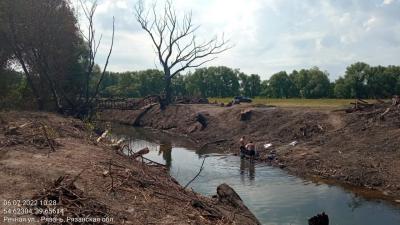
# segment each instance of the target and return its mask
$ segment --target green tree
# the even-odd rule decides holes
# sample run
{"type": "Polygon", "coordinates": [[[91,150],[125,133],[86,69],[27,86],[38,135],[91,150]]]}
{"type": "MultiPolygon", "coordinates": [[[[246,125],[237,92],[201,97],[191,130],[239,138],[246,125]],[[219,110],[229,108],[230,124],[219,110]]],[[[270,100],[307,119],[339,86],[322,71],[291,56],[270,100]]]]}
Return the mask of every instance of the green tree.
{"type": "Polygon", "coordinates": [[[303,87],[304,93],[304,97],[307,98],[325,98],[329,96],[330,92],[330,83],[327,72],[323,72],[316,67],[306,71],[307,75],[308,81],[304,88],[303,87]]]}
{"type": "Polygon", "coordinates": [[[351,98],[351,89],[347,82],[346,81],[343,77],[339,77],[335,82],[334,87],[334,97],[337,98],[351,98]]]}
{"type": "Polygon", "coordinates": [[[21,66],[27,79],[28,84],[36,97],[39,108],[43,109],[44,105],[44,101],[53,101],[56,108],[61,108],[61,97],[66,90],[62,90],[60,84],[64,81],[68,80],[69,71],[70,67],[76,59],[75,50],[79,39],[75,16],[68,2],[61,0],[4,0],[1,4],[1,21],[3,21],[2,36],[6,44],[12,49],[13,55],[21,66]]]}
{"type": "Polygon", "coordinates": [[[0,69],[0,108],[10,108],[16,104],[17,103],[21,102],[23,96],[22,95],[21,91],[25,86],[24,78],[22,73],[14,71],[15,70],[5,69],[0,69]]]}
{"type": "Polygon", "coordinates": [[[178,74],[180,75],[175,76],[172,80],[172,91],[174,96],[186,96],[188,94],[186,88],[186,77],[182,75],[178,74]]]}
{"type": "Polygon", "coordinates": [[[240,88],[241,94],[245,96],[254,97],[260,95],[261,87],[261,81],[259,75],[255,74],[252,74],[249,76],[243,73],[239,73],[238,76],[240,83],[240,88]]]}
{"type": "MultiPolygon", "coordinates": [[[[380,98],[386,95],[386,97],[388,92],[394,92],[394,84],[392,89],[390,86],[393,86],[388,83],[389,80],[385,78],[389,78],[390,77],[385,74],[384,75],[385,69],[386,68],[382,66],[378,66],[376,67],[370,67],[367,72],[365,78],[366,82],[365,87],[365,95],[370,98],[380,98]]],[[[395,78],[393,81],[395,85],[395,78]]]]}
{"type": "Polygon", "coordinates": [[[271,77],[268,84],[271,97],[278,98],[288,98],[290,95],[290,91],[292,87],[293,84],[289,77],[285,71],[281,71],[271,76],[271,77]]]}
{"type": "Polygon", "coordinates": [[[366,88],[367,80],[367,74],[369,73],[370,67],[368,64],[361,62],[357,62],[347,67],[346,70],[344,78],[345,80],[346,86],[350,88],[350,97],[355,98],[366,98],[368,93],[366,88]]]}
{"type": "Polygon", "coordinates": [[[269,80],[265,80],[261,82],[261,85],[260,96],[265,97],[272,97],[272,96],[269,84],[269,80]]]}
{"type": "Polygon", "coordinates": [[[308,94],[307,86],[310,80],[309,73],[309,71],[305,69],[303,69],[299,71],[299,72],[295,70],[290,75],[290,80],[292,81],[293,85],[291,93],[293,97],[299,97],[306,98],[308,94]]]}
{"type": "Polygon", "coordinates": [[[186,80],[186,87],[189,94],[194,96],[209,97],[228,97],[240,94],[239,93],[239,86],[238,71],[235,71],[230,68],[222,66],[215,67],[201,68],[197,69],[193,74],[188,74],[186,80]]]}
{"type": "Polygon", "coordinates": [[[399,94],[400,88],[399,84],[400,78],[400,66],[395,66],[391,65],[387,67],[386,67],[383,73],[383,77],[385,85],[384,84],[384,89],[387,90],[383,92],[383,96],[380,97],[391,97],[392,95],[399,94]]]}

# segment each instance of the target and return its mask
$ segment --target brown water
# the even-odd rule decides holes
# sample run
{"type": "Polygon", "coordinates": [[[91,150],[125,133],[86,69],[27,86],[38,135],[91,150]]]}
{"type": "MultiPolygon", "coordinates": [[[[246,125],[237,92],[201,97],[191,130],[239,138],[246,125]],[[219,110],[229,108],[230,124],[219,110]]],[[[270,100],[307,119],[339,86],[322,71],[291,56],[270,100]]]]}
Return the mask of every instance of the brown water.
{"type": "Polygon", "coordinates": [[[150,152],[146,157],[169,166],[171,175],[184,185],[193,178],[200,168],[203,158],[206,157],[204,169],[201,174],[190,186],[196,191],[205,195],[211,195],[215,194],[217,186],[222,183],[226,183],[233,187],[251,210],[263,224],[270,225],[282,224],[287,225],[307,225],[307,218],[324,211],[330,216],[330,225],[400,225],[400,208],[380,200],[370,200],[342,187],[309,181],[290,175],[283,170],[271,167],[261,163],[251,163],[238,157],[229,155],[222,155],[210,152],[198,152],[186,138],[162,134],[149,130],[123,126],[113,128],[113,133],[120,137],[124,137],[130,140],[130,145],[135,149],[140,149],[149,146],[150,152]]]}

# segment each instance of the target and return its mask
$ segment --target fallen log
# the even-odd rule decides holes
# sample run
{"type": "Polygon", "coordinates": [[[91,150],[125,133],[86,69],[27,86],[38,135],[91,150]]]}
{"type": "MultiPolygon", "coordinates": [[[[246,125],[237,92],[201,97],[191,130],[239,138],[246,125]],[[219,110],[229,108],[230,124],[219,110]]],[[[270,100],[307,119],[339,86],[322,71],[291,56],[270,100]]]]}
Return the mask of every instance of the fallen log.
{"type": "Polygon", "coordinates": [[[389,107],[381,114],[380,114],[379,118],[382,119],[384,119],[384,117],[388,112],[389,114],[389,112],[391,108],[389,107]]]}
{"type": "Polygon", "coordinates": [[[247,225],[257,225],[261,224],[251,211],[246,207],[242,200],[239,196],[229,185],[225,184],[222,184],[217,187],[217,195],[218,201],[220,205],[229,206],[233,207],[233,208],[237,209],[237,212],[241,212],[236,214],[235,213],[235,218],[238,223],[238,224],[247,225]]]}
{"type": "Polygon", "coordinates": [[[230,205],[236,208],[245,209],[247,209],[239,195],[228,185],[226,184],[222,184],[217,187],[217,194],[219,201],[219,202],[230,205]]]}
{"type": "Polygon", "coordinates": [[[137,152],[134,153],[131,157],[135,159],[135,158],[142,157],[144,155],[149,153],[150,152],[148,148],[149,147],[146,147],[142,149],[137,152]]]}
{"type": "Polygon", "coordinates": [[[140,121],[143,116],[154,106],[158,104],[156,103],[151,103],[145,106],[140,109],[141,111],[132,122],[133,127],[134,126],[138,126],[140,125],[140,121]]]}
{"type": "Polygon", "coordinates": [[[104,139],[106,138],[109,132],[109,130],[105,130],[101,136],[96,140],[97,142],[98,143],[99,143],[104,139]]]}
{"type": "Polygon", "coordinates": [[[362,99],[358,98],[357,97],[357,101],[361,103],[362,105],[362,103],[366,104],[370,104],[368,102],[362,99]]]}

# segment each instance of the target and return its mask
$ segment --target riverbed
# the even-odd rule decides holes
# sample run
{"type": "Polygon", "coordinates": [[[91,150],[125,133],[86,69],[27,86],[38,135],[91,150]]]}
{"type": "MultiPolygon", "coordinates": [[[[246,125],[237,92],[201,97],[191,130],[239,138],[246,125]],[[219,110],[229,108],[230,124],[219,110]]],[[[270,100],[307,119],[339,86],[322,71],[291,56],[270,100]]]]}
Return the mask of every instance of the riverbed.
{"type": "Polygon", "coordinates": [[[219,184],[226,183],[234,188],[248,207],[263,224],[270,225],[284,224],[291,225],[307,225],[307,219],[312,216],[324,211],[330,216],[330,225],[374,225],[378,224],[393,225],[400,225],[400,207],[379,199],[372,198],[368,195],[360,195],[357,191],[337,185],[328,184],[324,182],[306,180],[293,176],[278,168],[272,167],[264,163],[252,163],[247,160],[242,160],[238,157],[233,155],[223,155],[216,153],[211,149],[202,150],[196,149],[195,145],[186,138],[157,132],[152,130],[122,126],[114,126],[112,130],[113,134],[128,139],[131,147],[136,151],[147,146],[151,151],[146,157],[157,162],[167,165],[170,169],[170,174],[182,185],[186,185],[198,172],[204,159],[204,168],[200,175],[189,187],[195,191],[208,196],[214,195],[219,184]]]}

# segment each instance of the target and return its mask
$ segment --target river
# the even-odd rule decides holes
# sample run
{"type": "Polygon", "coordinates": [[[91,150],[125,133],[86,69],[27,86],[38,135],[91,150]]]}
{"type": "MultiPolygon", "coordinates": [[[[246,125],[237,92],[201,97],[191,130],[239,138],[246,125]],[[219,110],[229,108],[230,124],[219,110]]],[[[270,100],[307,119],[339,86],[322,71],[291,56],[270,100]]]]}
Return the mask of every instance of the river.
{"type": "Polygon", "coordinates": [[[187,184],[198,172],[204,158],[205,158],[204,169],[196,180],[189,185],[195,191],[208,196],[214,195],[219,184],[226,183],[235,189],[248,207],[264,225],[306,225],[308,218],[323,211],[329,215],[331,225],[400,225],[400,208],[385,201],[372,198],[360,194],[352,189],[320,182],[305,180],[289,174],[283,170],[269,166],[263,163],[251,163],[236,156],[218,154],[209,149],[205,151],[198,151],[190,141],[183,137],[179,137],[141,128],[136,128],[125,126],[113,126],[112,133],[130,140],[130,145],[133,149],[138,150],[144,147],[149,147],[150,153],[145,157],[169,166],[171,175],[182,185],[187,184]]]}

